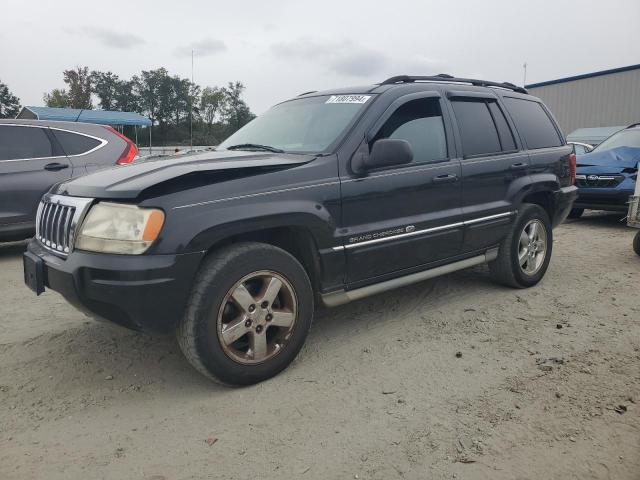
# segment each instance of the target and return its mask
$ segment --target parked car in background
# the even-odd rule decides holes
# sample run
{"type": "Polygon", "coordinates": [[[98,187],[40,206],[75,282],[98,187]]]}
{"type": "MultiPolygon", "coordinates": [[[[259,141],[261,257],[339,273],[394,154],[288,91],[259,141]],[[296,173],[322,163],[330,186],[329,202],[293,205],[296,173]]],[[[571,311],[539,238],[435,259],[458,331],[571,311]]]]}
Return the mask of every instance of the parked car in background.
{"type": "Polygon", "coordinates": [[[589,144],[578,142],[570,142],[566,142],[573,147],[573,153],[577,155],[582,155],[586,153],[590,153],[594,148],[594,146],[589,144]]]}
{"type": "Polygon", "coordinates": [[[137,155],[137,149],[134,143],[111,127],[84,123],[47,121],[19,120],[0,120],[0,241],[18,240],[34,235],[36,211],[41,197],[56,183],[119,164],[128,164],[133,162],[137,155]]]}
{"type": "Polygon", "coordinates": [[[570,143],[574,142],[587,144],[595,147],[611,136],[615,133],[626,128],[625,126],[610,126],[606,127],[596,127],[580,128],[571,132],[567,136],[567,142],[570,143]]]}
{"type": "Polygon", "coordinates": [[[623,213],[627,212],[629,197],[633,195],[638,173],[638,164],[640,160],[640,124],[634,124],[612,135],[600,144],[591,152],[580,156],[577,162],[577,170],[576,181],[579,191],[578,197],[569,218],[579,218],[586,209],[602,210],[623,213]]]}
{"type": "Polygon", "coordinates": [[[376,85],[308,93],[280,103],[236,132],[213,151],[141,162],[125,169],[110,169],[60,184],[43,197],[38,216],[38,231],[24,255],[25,283],[39,295],[46,287],[59,292],[79,308],[133,329],[175,332],[186,358],[204,375],[227,384],[253,384],[284,370],[300,351],[312,322],[316,302],[333,306],[486,262],[495,281],[516,288],[532,287],[543,278],[552,256],[553,229],[567,217],[575,198],[575,157],[546,106],[517,85],[440,76],[434,77],[395,76],[376,85]]]}

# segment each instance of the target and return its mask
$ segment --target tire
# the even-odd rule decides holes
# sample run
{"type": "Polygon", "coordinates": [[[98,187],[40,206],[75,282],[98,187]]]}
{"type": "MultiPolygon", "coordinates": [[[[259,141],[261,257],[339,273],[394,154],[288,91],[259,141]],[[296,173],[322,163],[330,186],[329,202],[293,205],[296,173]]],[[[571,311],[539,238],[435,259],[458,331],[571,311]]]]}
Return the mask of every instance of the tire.
{"type": "Polygon", "coordinates": [[[633,244],[633,248],[636,254],[640,256],[640,232],[637,232],[634,238],[633,244]]]}
{"type": "Polygon", "coordinates": [[[291,363],[302,348],[313,320],[314,298],[310,281],[304,268],[291,254],[277,247],[259,243],[239,243],[219,250],[206,258],[197,275],[184,316],[176,331],[178,342],[186,358],[200,372],[214,381],[227,385],[248,385],[260,382],[276,375],[291,363]]]}
{"type": "Polygon", "coordinates": [[[500,245],[497,259],[489,264],[491,275],[494,281],[500,284],[516,288],[526,288],[536,285],[543,277],[548,267],[552,253],[553,237],[551,223],[545,210],[536,204],[523,204],[514,223],[512,230],[503,240],[500,245]],[[539,234],[539,238],[544,242],[544,252],[540,253],[538,248],[542,248],[539,242],[534,245],[535,250],[531,250],[530,245],[521,247],[521,236],[526,234],[534,223],[539,234]],[[523,268],[518,255],[524,251],[532,253],[533,257],[525,256],[525,263],[523,268]]]}
{"type": "Polygon", "coordinates": [[[568,215],[568,218],[574,219],[578,219],[579,218],[583,215],[584,211],[584,209],[582,208],[573,208],[568,215]]]}

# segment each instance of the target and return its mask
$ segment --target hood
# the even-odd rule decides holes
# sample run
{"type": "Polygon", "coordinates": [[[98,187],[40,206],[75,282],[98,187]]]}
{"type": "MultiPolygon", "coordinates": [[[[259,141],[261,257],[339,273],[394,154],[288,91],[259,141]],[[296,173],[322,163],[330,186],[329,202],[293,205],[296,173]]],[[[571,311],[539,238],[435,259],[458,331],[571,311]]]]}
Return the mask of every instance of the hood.
{"type": "Polygon", "coordinates": [[[593,166],[602,167],[606,167],[611,171],[621,171],[625,169],[637,169],[640,161],[640,148],[636,147],[618,147],[616,148],[600,151],[596,151],[582,155],[577,158],[577,167],[589,167],[593,166]],[[618,170],[610,170],[612,168],[618,170]]]}
{"type": "Polygon", "coordinates": [[[301,155],[240,151],[207,151],[179,156],[163,157],[145,161],[140,161],[131,165],[116,166],[58,184],[54,189],[54,193],[74,196],[98,198],[136,198],[145,190],[184,176],[192,177],[200,173],[208,176],[208,181],[216,184],[215,172],[221,172],[218,181],[223,181],[232,173],[234,177],[254,175],[262,170],[286,169],[309,162],[316,157],[312,155],[301,155]]]}

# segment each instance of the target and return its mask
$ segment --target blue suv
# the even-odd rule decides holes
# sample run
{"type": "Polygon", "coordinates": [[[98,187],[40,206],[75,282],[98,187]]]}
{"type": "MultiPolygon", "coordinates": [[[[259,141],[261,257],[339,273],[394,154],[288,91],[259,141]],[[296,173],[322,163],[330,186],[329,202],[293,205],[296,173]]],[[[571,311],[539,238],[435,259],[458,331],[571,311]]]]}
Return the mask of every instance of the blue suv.
{"type": "Polygon", "coordinates": [[[591,152],[578,157],[577,166],[576,184],[579,190],[579,196],[569,217],[576,218],[580,217],[586,209],[602,210],[623,213],[627,213],[629,196],[633,195],[638,173],[638,165],[640,161],[640,124],[634,124],[614,134],[602,142],[591,152]]]}

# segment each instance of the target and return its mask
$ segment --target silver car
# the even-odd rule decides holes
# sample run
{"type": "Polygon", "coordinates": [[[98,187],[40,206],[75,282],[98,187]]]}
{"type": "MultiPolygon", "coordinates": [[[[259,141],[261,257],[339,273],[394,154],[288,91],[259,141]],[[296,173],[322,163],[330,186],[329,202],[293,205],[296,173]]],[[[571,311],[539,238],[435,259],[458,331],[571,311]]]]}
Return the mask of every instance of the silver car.
{"type": "Polygon", "coordinates": [[[134,143],[111,127],[107,126],[83,123],[15,119],[17,120],[0,120],[0,241],[18,240],[32,236],[35,230],[35,217],[40,198],[55,184],[100,169],[133,162],[137,156],[138,151],[134,143]]]}

